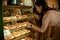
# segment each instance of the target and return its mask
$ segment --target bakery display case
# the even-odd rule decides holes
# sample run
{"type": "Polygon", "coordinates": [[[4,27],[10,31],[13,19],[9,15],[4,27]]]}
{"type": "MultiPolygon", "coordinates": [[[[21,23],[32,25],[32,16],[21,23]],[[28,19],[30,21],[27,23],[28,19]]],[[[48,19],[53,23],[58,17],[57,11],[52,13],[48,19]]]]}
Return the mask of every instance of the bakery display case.
{"type": "MultiPolygon", "coordinates": [[[[17,5],[18,4],[14,5],[16,4],[10,4],[6,3],[9,2],[7,0],[3,0],[3,20],[4,34],[4,40],[37,40],[35,38],[35,34],[33,33],[35,33],[33,29],[29,29],[25,27],[30,26],[28,27],[32,26],[27,23],[28,21],[32,21],[34,18],[32,11],[32,7],[30,3],[30,7],[28,4],[28,6],[24,6],[27,4],[23,5],[24,0],[23,2],[22,2],[18,0],[19,2],[17,3],[21,2],[21,3],[17,5]],[[4,5],[4,3],[5,3],[5,4],[4,5]]],[[[15,0],[15,1],[16,1],[17,0],[15,0]]]]}
{"type": "Polygon", "coordinates": [[[6,24],[6,27],[4,24],[4,38],[8,40],[11,40],[9,39],[14,40],[19,40],[26,37],[27,36],[31,35],[32,31],[24,27],[29,26],[27,23],[28,22],[24,22],[22,23],[17,23],[13,25],[14,24],[6,24]]]}

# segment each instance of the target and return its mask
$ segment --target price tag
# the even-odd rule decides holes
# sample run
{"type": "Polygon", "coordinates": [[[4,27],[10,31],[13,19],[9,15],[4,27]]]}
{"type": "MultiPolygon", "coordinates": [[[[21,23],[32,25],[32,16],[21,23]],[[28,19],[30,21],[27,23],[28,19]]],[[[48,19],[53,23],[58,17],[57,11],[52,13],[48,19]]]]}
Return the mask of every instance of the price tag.
{"type": "Polygon", "coordinates": [[[4,37],[7,36],[5,29],[4,31],[4,37]]]}
{"type": "Polygon", "coordinates": [[[9,30],[4,30],[4,36],[6,36],[11,34],[9,30]]]}

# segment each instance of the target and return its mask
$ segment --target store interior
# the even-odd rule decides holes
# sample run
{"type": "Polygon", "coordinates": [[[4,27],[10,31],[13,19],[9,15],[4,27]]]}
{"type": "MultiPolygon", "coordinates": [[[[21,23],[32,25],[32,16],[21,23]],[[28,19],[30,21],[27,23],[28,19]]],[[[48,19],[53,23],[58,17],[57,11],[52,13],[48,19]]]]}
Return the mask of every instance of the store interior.
{"type": "MultiPolygon", "coordinates": [[[[33,29],[26,28],[26,26],[32,26],[27,23],[29,22],[37,26],[39,21],[39,19],[40,17],[34,13],[38,13],[34,10],[34,5],[37,0],[4,0],[2,1],[2,5],[3,9],[2,7],[3,11],[2,9],[3,13],[3,21],[4,35],[4,40],[39,40],[39,36],[41,35],[40,40],[51,40],[50,37],[52,28],[50,26],[45,33],[40,33],[37,31],[33,29]]],[[[59,11],[60,11],[59,8],[60,5],[57,3],[60,1],[56,0],[45,0],[46,4],[47,2],[48,7],[55,9],[59,11]]]]}

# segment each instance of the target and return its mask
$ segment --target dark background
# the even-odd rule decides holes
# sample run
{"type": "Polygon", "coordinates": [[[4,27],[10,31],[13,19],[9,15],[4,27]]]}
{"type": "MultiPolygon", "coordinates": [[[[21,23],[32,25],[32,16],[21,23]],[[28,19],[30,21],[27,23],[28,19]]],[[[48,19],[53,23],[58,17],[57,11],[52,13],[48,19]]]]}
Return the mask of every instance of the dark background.
{"type": "Polygon", "coordinates": [[[0,40],[4,40],[3,37],[4,39],[3,34],[3,25],[2,14],[2,0],[0,0],[0,40]]]}

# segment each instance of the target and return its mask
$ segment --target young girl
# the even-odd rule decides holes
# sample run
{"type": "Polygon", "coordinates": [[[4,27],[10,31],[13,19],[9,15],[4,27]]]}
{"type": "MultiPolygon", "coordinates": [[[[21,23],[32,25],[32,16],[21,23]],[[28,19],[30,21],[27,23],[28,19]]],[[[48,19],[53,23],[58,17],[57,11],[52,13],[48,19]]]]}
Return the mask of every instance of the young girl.
{"type": "Polygon", "coordinates": [[[41,1],[36,1],[35,6],[37,11],[41,14],[43,14],[43,15],[40,20],[41,24],[40,23],[40,27],[39,27],[28,22],[28,24],[29,24],[33,27],[27,27],[29,28],[33,28],[33,29],[38,31],[39,32],[44,33],[49,25],[49,27],[54,27],[54,34],[52,38],[52,40],[60,40],[59,36],[60,38],[60,12],[51,8],[47,7],[46,3],[44,1],[40,0],[41,1]],[[41,21],[42,19],[42,23],[41,21]]]}

